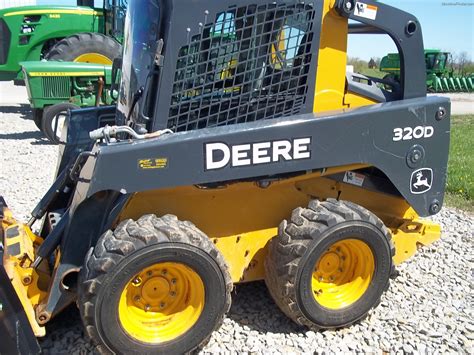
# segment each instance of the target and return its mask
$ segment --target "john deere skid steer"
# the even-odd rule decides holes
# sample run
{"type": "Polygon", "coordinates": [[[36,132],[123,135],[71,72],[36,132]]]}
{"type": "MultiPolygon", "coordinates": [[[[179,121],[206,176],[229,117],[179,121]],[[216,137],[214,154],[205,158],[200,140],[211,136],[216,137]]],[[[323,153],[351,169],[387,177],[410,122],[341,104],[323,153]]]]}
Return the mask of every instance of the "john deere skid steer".
{"type": "Polygon", "coordinates": [[[131,0],[128,6],[120,91],[117,108],[109,106],[72,111],[63,132],[56,180],[34,209],[26,225],[15,220],[4,203],[2,209],[0,313],[1,351],[40,352],[34,337],[44,336],[46,325],[67,306],[76,302],[87,334],[101,353],[184,353],[202,347],[220,325],[231,304],[231,292],[235,283],[264,280],[275,302],[288,317],[300,325],[316,330],[349,326],[376,307],[395,273],[394,266],[415,254],[417,248],[440,238],[440,226],[421,218],[439,213],[443,203],[450,130],[450,101],[444,98],[426,97],[425,66],[421,25],[414,16],[379,2],[346,0],[239,0],[167,0],[147,1],[131,0]],[[386,33],[395,41],[401,60],[400,84],[383,90],[369,78],[346,73],[347,41],[349,33],[386,33]],[[39,233],[32,233],[34,221],[42,221],[39,233]]]}

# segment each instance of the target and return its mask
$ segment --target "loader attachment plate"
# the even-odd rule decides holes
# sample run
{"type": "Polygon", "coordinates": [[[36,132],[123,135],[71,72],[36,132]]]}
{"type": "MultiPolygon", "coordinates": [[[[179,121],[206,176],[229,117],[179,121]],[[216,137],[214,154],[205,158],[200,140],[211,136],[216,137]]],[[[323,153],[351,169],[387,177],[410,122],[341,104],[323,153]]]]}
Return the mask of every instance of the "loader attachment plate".
{"type": "Polygon", "coordinates": [[[5,224],[3,220],[11,217],[4,200],[0,195],[0,291],[0,332],[1,336],[0,347],[0,354],[39,354],[41,350],[29,321],[22,303],[19,298],[5,268],[4,263],[6,250],[5,249],[5,224]]]}

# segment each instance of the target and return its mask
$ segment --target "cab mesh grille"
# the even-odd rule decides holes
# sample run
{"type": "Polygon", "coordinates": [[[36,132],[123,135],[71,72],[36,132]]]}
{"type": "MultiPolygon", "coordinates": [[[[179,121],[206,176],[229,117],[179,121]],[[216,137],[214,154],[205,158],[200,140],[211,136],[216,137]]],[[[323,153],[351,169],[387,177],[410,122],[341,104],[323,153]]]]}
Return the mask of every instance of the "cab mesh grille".
{"type": "Polygon", "coordinates": [[[291,4],[279,4],[253,5],[230,8],[218,14],[214,23],[208,23],[202,26],[200,33],[191,37],[188,44],[180,48],[175,72],[167,127],[175,131],[184,131],[281,117],[300,113],[305,104],[308,87],[308,76],[312,56],[311,45],[313,37],[313,21],[315,14],[313,3],[291,4]]]}

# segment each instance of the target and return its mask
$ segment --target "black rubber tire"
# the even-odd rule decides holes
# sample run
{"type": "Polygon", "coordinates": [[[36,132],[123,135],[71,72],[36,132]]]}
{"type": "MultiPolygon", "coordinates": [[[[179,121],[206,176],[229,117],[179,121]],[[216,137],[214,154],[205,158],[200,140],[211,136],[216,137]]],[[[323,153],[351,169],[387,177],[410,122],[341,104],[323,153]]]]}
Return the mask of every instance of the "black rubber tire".
{"type": "Polygon", "coordinates": [[[209,238],[189,221],[179,221],[174,215],[167,215],[159,218],[154,215],[146,215],[135,221],[129,219],[120,223],[114,231],[108,231],[100,237],[95,247],[89,251],[79,277],[78,304],[86,332],[95,344],[99,353],[149,354],[182,354],[202,347],[207,343],[213,331],[221,327],[225,314],[229,311],[231,302],[232,281],[226,264],[223,257],[209,238]],[[145,344],[131,337],[125,333],[118,318],[117,306],[121,291],[130,278],[140,270],[152,264],[165,261],[173,261],[186,264],[199,274],[205,286],[205,301],[204,308],[196,324],[186,333],[174,340],[158,345],[145,344]]]}
{"type": "Polygon", "coordinates": [[[32,112],[33,116],[33,120],[35,124],[40,131],[42,131],[42,125],[43,109],[33,109],[32,112]]]}
{"type": "Polygon", "coordinates": [[[265,263],[266,276],[265,281],[274,301],[287,316],[300,325],[308,327],[313,330],[345,327],[364,318],[371,309],[379,304],[381,295],[388,289],[390,277],[394,272],[394,265],[392,259],[395,253],[395,249],[391,241],[391,234],[380,219],[365,208],[350,202],[331,199],[323,202],[315,200],[310,202],[309,208],[298,208],[294,210],[290,221],[283,221],[279,227],[279,235],[272,239],[265,263]],[[335,242],[350,238],[362,239],[371,248],[375,261],[375,272],[369,287],[362,297],[353,304],[340,310],[328,309],[318,304],[313,296],[311,288],[311,279],[315,264],[324,251],[335,242]]]}
{"type": "Polygon", "coordinates": [[[69,103],[59,103],[45,108],[43,114],[41,125],[41,130],[50,141],[55,144],[59,144],[62,130],[62,127],[58,127],[54,126],[56,117],[61,114],[66,115],[69,110],[73,110],[80,109],[80,107],[76,105],[69,103]]]}
{"type": "Polygon", "coordinates": [[[122,47],[116,40],[111,37],[106,36],[100,33],[91,33],[87,32],[85,33],[81,33],[70,36],[63,39],[54,45],[45,56],[45,59],[49,61],[75,61],[75,59],[81,55],[88,53],[97,53],[109,58],[112,62],[115,58],[120,56],[122,51],[122,47]]]}

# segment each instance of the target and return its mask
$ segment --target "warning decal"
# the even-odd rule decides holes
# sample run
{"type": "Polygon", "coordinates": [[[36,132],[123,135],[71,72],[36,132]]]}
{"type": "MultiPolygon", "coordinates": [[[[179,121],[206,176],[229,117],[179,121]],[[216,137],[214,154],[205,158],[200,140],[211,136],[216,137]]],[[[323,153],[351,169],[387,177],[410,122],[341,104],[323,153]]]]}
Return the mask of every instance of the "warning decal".
{"type": "Polygon", "coordinates": [[[371,5],[366,4],[361,2],[357,2],[355,8],[355,15],[361,17],[373,20],[375,20],[377,15],[378,7],[371,5]]]}

